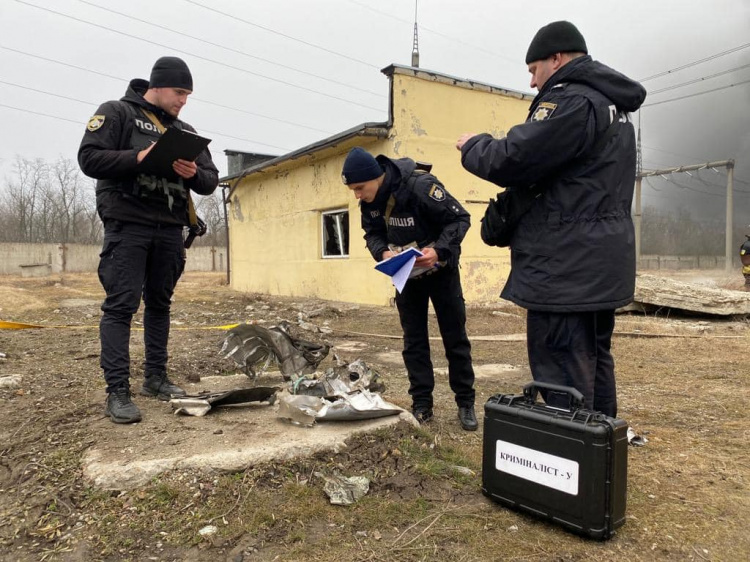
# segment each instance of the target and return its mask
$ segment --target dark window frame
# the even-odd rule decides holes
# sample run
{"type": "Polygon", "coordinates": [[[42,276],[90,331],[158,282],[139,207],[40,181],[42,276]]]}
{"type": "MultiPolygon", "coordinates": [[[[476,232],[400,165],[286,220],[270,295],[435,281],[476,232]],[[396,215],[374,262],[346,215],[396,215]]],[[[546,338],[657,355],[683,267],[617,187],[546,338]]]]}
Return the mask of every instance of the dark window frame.
{"type": "Polygon", "coordinates": [[[321,211],[321,257],[324,259],[349,259],[349,208],[340,208],[325,211],[321,211]],[[330,221],[330,227],[334,229],[336,237],[332,240],[329,234],[327,219],[330,221]],[[331,253],[331,244],[335,244],[338,253],[331,253]]]}

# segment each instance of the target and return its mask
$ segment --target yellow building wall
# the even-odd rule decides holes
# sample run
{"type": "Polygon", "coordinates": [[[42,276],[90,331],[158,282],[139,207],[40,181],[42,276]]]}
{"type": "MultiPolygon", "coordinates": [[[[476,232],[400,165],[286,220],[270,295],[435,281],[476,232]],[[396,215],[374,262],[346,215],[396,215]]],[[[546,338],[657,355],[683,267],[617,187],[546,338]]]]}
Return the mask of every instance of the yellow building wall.
{"type": "Polygon", "coordinates": [[[496,137],[503,137],[512,126],[525,120],[530,101],[518,99],[495,93],[446,84],[397,73],[393,77],[393,141],[389,156],[400,157],[406,156],[434,164],[432,172],[438,177],[452,195],[457,198],[472,216],[472,225],[462,245],[461,268],[462,285],[466,302],[486,302],[496,300],[504,284],[510,269],[509,250],[487,246],[480,239],[480,221],[487,206],[484,202],[495,196],[500,188],[482,180],[464,170],[460,160],[460,153],[455,147],[456,140],[463,133],[489,133],[496,137]]]}
{"type": "Polygon", "coordinates": [[[330,300],[375,304],[387,304],[394,291],[388,277],[373,270],[374,261],[365,247],[357,202],[340,179],[345,155],[353,146],[364,145],[375,153],[386,151],[386,142],[365,138],[346,142],[335,148],[287,163],[281,168],[257,173],[243,180],[239,189],[235,189],[229,206],[231,284],[236,290],[276,295],[314,297],[330,300]],[[348,258],[322,258],[321,211],[348,209],[350,240],[348,258]]]}
{"type": "Polygon", "coordinates": [[[486,91],[479,91],[396,73],[392,76],[393,124],[388,139],[380,140],[369,137],[358,137],[248,176],[233,191],[229,208],[231,283],[236,290],[277,295],[300,296],[368,304],[386,305],[395,294],[389,278],[373,269],[374,261],[365,247],[357,202],[341,180],[341,171],[346,154],[354,146],[361,146],[372,153],[396,157],[407,157],[433,163],[433,172],[472,215],[472,225],[462,246],[461,268],[462,284],[467,302],[496,301],[509,272],[509,251],[483,245],[478,228],[486,205],[467,202],[473,200],[486,201],[500,189],[473,176],[462,168],[455,141],[464,132],[487,132],[501,137],[512,125],[525,120],[529,102],[486,91]],[[321,258],[321,211],[349,209],[349,258],[321,258]]]}

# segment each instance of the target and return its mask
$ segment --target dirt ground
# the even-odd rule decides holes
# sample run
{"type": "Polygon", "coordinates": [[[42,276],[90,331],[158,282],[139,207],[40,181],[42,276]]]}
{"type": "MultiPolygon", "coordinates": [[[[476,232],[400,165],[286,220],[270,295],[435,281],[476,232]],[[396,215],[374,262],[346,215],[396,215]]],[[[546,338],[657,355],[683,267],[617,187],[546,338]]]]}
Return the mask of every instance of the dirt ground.
{"type": "MultiPolygon", "coordinates": [[[[482,434],[461,431],[445,374],[438,375],[435,421],[419,429],[404,424],[352,439],[346,449],[281,463],[264,463],[241,472],[225,474],[172,470],[128,492],[102,492],[82,478],[81,458],[103,433],[113,440],[130,427],[116,426],[103,417],[103,383],[98,366],[98,320],[102,292],[94,273],[37,278],[0,277],[0,319],[46,325],[44,329],[0,331],[0,376],[20,375],[19,384],[0,389],[0,559],[10,561],[171,560],[236,562],[284,560],[457,561],[526,560],[553,561],[747,560],[750,544],[746,526],[750,516],[750,381],[749,326],[746,318],[691,317],[664,310],[655,315],[619,315],[613,344],[619,387],[620,414],[648,444],[628,449],[627,522],[609,542],[595,542],[493,504],[481,494],[482,434]],[[323,490],[325,476],[337,473],[371,478],[369,493],[352,507],[331,506],[323,490]],[[216,532],[200,535],[210,524],[216,532]]],[[[398,360],[401,342],[395,309],[236,293],[227,288],[223,274],[188,273],[176,289],[170,345],[170,373],[177,383],[236,373],[236,366],[217,354],[224,333],[215,327],[238,322],[306,321],[331,333],[297,332],[300,337],[330,342],[344,360],[363,359],[380,373],[387,387],[384,398],[408,409],[407,380],[398,360]]],[[[523,338],[475,338],[472,353],[477,370],[477,408],[481,423],[484,402],[495,393],[517,393],[530,377],[523,338]]],[[[524,333],[524,311],[500,302],[468,309],[469,336],[510,336],[524,333]]],[[[180,425],[164,415],[164,425],[153,433],[153,446],[179,435],[180,425]]],[[[743,280],[702,272],[701,281],[739,289],[743,280]]],[[[142,341],[135,331],[131,347],[136,382],[141,377],[142,341]]],[[[439,373],[447,366],[440,343],[433,343],[433,359],[439,373]]],[[[154,415],[156,402],[137,398],[145,416],[154,415]]]]}

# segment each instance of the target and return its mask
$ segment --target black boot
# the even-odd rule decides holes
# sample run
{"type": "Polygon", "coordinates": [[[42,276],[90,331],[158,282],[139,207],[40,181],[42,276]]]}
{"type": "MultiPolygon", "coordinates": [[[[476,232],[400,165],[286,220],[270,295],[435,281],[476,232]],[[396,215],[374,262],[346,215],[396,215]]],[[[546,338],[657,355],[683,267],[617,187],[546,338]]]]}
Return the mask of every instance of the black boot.
{"type": "Polygon", "coordinates": [[[470,406],[459,406],[458,411],[458,417],[461,425],[464,430],[471,431],[476,431],[478,428],[478,422],[475,414],[474,405],[470,406]]]}
{"type": "Polygon", "coordinates": [[[425,406],[416,406],[412,408],[412,413],[419,423],[420,425],[428,422],[432,420],[433,416],[433,411],[431,407],[425,406]]]}
{"type": "Polygon", "coordinates": [[[128,386],[120,386],[109,393],[106,402],[105,415],[109,416],[114,423],[132,423],[141,421],[141,414],[137,406],[131,401],[130,390],[128,386]]]}
{"type": "Polygon", "coordinates": [[[147,373],[139,394],[146,396],[156,397],[160,400],[167,401],[174,397],[178,397],[185,396],[186,392],[181,388],[170,381],[165,371],[151,373],[147,373]]]}

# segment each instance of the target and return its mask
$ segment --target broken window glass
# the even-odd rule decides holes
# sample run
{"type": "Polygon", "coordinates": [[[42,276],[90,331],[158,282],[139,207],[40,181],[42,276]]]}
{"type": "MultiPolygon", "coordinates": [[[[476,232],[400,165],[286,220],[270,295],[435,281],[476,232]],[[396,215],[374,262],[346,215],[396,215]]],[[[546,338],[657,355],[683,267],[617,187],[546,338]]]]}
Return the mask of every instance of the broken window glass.
{"type": "Polygon", "coordinates": [[[321,213],[322,223],[322,255],[324,258],[331,257],[348,257],[349,253],[349,215],[348,210],[336,210],[321,213]]]}

